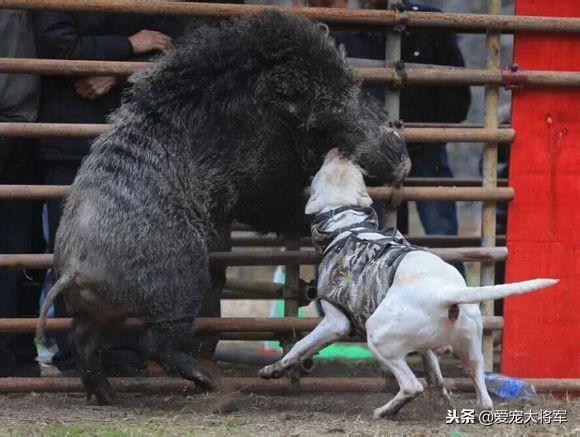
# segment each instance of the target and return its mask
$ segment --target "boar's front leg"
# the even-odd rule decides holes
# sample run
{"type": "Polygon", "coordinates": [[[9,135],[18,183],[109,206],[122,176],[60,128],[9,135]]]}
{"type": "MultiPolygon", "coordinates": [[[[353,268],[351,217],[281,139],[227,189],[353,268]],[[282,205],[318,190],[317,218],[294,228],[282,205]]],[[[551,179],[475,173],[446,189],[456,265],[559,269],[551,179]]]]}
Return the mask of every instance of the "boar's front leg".
{"type": "Polygon", "coordinates": [[[104,326],[98,322],[94,317],[86,313],[74,314],[71,341],[81,375],[82,382],[85,388],[88,400],[95,396],[99,405],[107,405],[111,404],[117,399],[103,371],[102,360],[102,350],[107,334],[112,332],[113,326],[104,326]]]}

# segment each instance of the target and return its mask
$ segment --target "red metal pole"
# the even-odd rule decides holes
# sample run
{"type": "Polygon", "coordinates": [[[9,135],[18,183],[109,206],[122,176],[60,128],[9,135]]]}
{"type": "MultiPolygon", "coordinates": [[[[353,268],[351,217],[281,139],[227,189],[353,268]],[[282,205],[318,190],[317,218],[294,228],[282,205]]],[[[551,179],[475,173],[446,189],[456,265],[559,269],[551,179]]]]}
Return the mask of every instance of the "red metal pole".
{"type": "MultiPolygon", "coordinates": [[[[510,182],[518,192],[516,200],[509,207],[507,242],[510,253],[506,268],[506,282],[539,277],[560,278],[559,284],[546,290],[506,299],[504,306],[506,325],[503,337],[502,360],[502,372],[516,377],[533,377],[568,378],[580,377],[580,273],[580,155],[579,151],[580,133],[579,91],[550,89],[530,91],[525,90],[513,92],[512,123],[519,133],[510,154],[510,182]]],[[[580,39],[565,36],[517,35],[515,41],[515,61],[525,69],[580,70],[580,39]]],[[[517,0],[516,14],[555,15],[573,17],[580,17],[580,2],[573,0],[547,1],[517,0]]]]}

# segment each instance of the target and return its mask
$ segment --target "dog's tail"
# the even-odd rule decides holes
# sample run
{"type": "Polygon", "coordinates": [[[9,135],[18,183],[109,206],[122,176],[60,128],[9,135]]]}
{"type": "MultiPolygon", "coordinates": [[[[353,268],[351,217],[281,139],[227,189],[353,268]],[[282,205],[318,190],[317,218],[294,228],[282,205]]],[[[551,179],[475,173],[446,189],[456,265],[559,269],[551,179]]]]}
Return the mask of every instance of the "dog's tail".
{"type": "Polygon", "coordinates": [[[504,298],[508,296],[520,294],[537,290],[557,284],[560,280],[556,279],[543,279],[541,278],[532,280],[500,285],[476,287],[467,287],[450,291],[446,293],[445,300],[445,305],[466,304],[472,304],[487,300],[504,298]]]}
{"type": "Polygon", "coordinates": [[[50,306],[53,302],[56,297],[70,285],[72,279],[72,275],[62,275],[53,286],[47,294],[40,311],[38,320],[36,328],[35,343],[43,342],[45,337],[45,333],[46,317],[50,306]]]}

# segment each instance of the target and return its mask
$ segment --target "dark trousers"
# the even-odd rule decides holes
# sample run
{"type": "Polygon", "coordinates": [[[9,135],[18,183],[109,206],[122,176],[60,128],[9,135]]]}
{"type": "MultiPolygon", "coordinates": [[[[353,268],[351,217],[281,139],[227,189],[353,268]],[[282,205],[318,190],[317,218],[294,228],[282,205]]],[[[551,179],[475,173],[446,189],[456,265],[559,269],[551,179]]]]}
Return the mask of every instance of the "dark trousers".
{"type": "MultiPolygon", "coordinates": [[[[13,201],[0,201],[0,254],[7,254],[28,253],[32,252],[32,237],[33,213],[39,211],[32,202],[17,200],[13,201]]],[[[0,184],[28,184],[33,183],[34,174],[32,149],[31,145],[20,139],[6,139],[0,141],[0,184]]],[[[18,317],[23,303],[26,297],[26,292],[22,287],[25,277],[24,269],[0,269],[0,318],[7,318],[18,317]]],[[[14,360],[12,345],[13,337],[8,335],[0,335],[0,365],[8,364],[14,360]]]]}
{"type": "MultiPolygon", "coordinates": [[[[458,224],[457,211],[455,202],[443,201],[433,201],[429,202],[417,202],[417,210],[426,235],[458,235],[458,224]]],[[[453,177],[448,161],[446,146],[442,144],[425,144],[413,150],[410,145],[410,153],[412,168],[409,177],[428,177],[449,178],[453,177]]],[[[408,205],[405,201],[399,207],[397,213],[397,227],[401,233],[408,234],[408,219],[409,215],[408,205]]],[[[464,267],[461,262],[450,263],[464,276],[464,267]]]]}
{"type": "MultiPolygon", "coordinates": [[[[426,234],[431,235],[457,235],[458,231],[458,222],[455,202],[435,201],[431,202],[417,202],[417,209],[426,234]]],[[[427,144],[410,152],[412,165],[409,177],[428,177],[451,178],[453,175],[449,167],[446,149],[445,145],[428,145],[427,144]]],[[[405,202],[399,207],[397,218],[398,229],[404,234],[408,234],[408,208],[405,202]]]]}
{"type": "MultiPolygon", "coordinates": [[[[47,160],[39,162],[42,169],[43,183],[47,185],[71,185],[80,166],[80,161],[58,161],[47,160]]],[[[53,254],[56,233],[62,214],[63,202],[59,200],[51,200],[46,202],[48,222],[48,252],[53,254]]],[[[72,354],[69,345],[67,334],[59,333],[54,336],[58,346],[58,352],[53,358],[53,362],[61,367],[73,366],[72,359],[72,354]]],[[[54,311],[55,317],[69,317],[63,297],[60,294],[54,301],[54,311]]]]}

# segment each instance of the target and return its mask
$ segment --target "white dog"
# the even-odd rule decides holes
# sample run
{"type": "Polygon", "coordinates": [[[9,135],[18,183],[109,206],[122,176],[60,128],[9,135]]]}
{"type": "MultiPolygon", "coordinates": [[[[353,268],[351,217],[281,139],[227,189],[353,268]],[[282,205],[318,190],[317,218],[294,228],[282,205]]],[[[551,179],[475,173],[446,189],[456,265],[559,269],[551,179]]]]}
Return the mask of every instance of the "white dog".
{"type": "Polygon", "coordinates": [[[260,376],[264,378],[276,378],[311,356],[321,348],[353,332],[367,336],[368,346],[378,360],[393,373],[400,387],[396,396],[373,413],[375,418],[392,417],[406,404],[423,392],[423,386],[410,369],[405,359],[408,354],[417,351],[422,357],[428,385],[448,398],[436,355],[433,350],[450,345],[461,359],[466,371],[473,378],[479,406],[490,410],[493,406],[484,381],[484,362],[481,348],[482,336],[482,321],[479,303],[484,300],[495,299],[540,289],[558,283],[553,279],[539,279],[503,285],[480,287],[467,287],[463,278],[456,269],[428,251],[409,245],[397,231],[392,235],[379,232],[374,211],[360,170],[350,161],[342,157],[335,148],[327,155],[323,165],[313,180],[310,198],[306,206],[306,214],[316,214],[312,226],[314,246],[325,256],[319,267],[318,293],[325,316],[312,332],[300,341],[279,361],[260,370],[260,376]]]}

